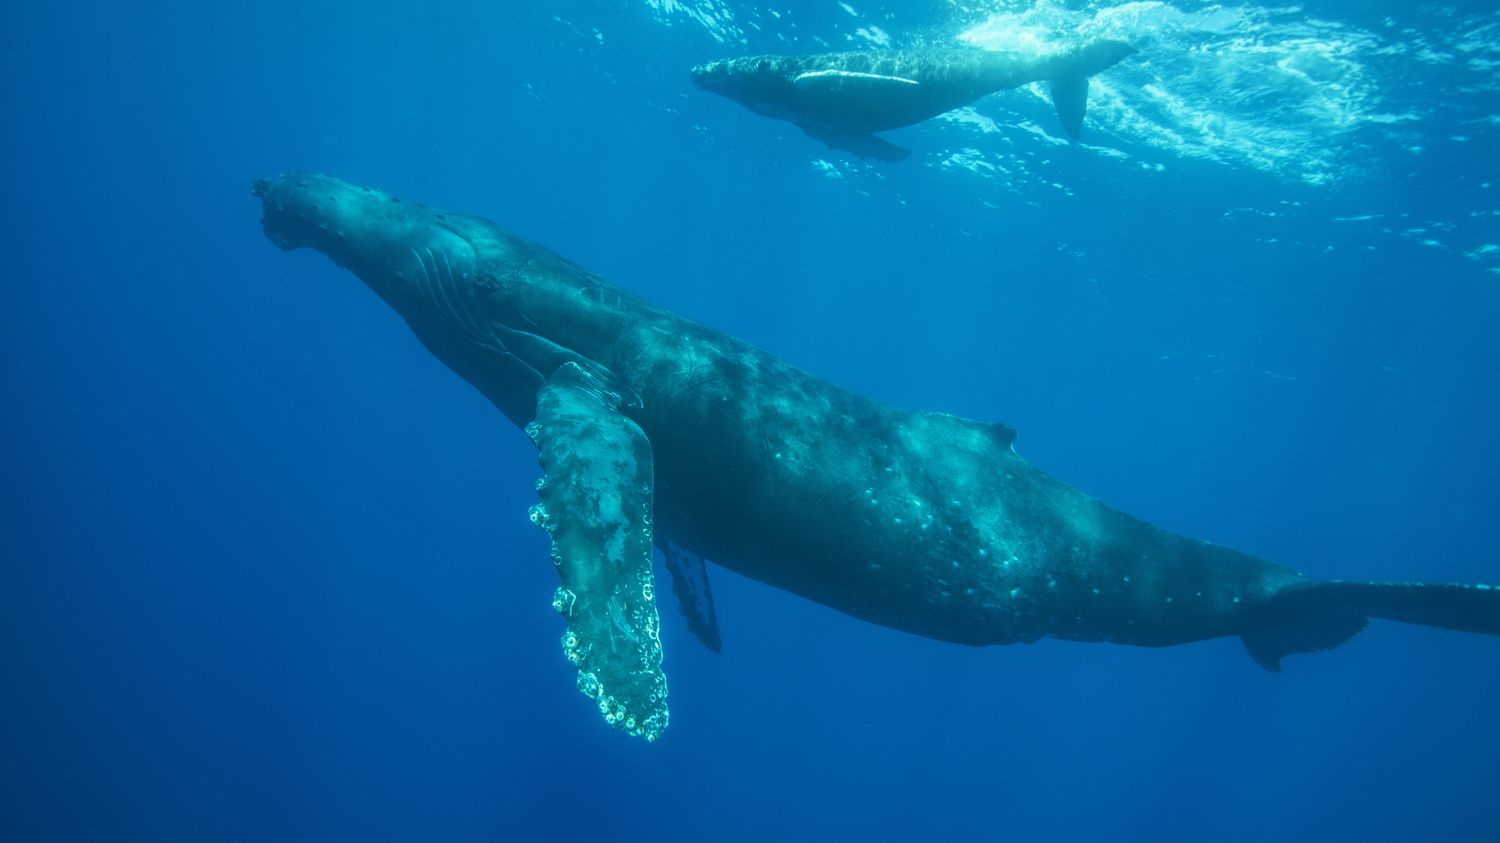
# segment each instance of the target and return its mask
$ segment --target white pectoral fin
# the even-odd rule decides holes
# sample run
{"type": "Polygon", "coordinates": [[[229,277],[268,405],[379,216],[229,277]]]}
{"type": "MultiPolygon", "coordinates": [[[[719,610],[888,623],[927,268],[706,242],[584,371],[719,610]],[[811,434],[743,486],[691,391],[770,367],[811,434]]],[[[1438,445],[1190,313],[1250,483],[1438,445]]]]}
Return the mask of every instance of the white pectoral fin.
{"type": "Polygon", "coordinates": [[[526,430],[539,449],[544,475],[538,486],[541,502],[532,509],[532,520],[549,532],[561,582],[552,605],[567,619],[564,652],[578,670],[578,690],[597,702],[600,712],[611,725],[652,742],[669,723],[652,565],[653,463],[651,445],[641,428],[622,412],[622,397],[605,374],[569,361],[551,375],[538,394],[536,419],[526,430]]]}
{"type": "Polygon", "coordinates": [[[864,88],[874,91],[884,89],[900,89],[921,84],[916,80],[896,76],[830,69],[804,72],[792,78],[793,85],[809,90],[851,88],[864,88]]]}

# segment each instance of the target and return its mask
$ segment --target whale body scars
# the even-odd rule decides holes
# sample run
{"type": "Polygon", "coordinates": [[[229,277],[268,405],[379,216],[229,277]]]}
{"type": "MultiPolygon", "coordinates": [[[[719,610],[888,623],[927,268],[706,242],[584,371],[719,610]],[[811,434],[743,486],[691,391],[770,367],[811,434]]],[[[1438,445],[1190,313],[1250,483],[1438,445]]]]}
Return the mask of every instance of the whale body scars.
{"type": "Polygon", "coordinates": [[[1059,118],[1070,137],[1079,138],[1087,102],[1088,79],[1136,51],[1128,45],[1118,41],[1099,41],[1061,52],[1041,55],[995,52],[971,48],[849,52],[802,56],[756,56],[710,62],[694,67],[689,75],[696,86],[724,96],[764,115],[791,122],[832,147],[883,160],[901,160],[910,152],[875,136],[876,132],[911,125],[968,104],[985,95],[1032,82],[1048,80],[1059,118]]]}
{"type": "Polygon", "coordinates": [[[666,687],[651,547],[663,547],[676,594],[696,636],[717,650],[719,639],[704,559],[874,623],[941,640],[978,645],[1056,638],[1160,646],[1237,634],[1257,663],[1276,670],[1285,655],[1332,648],[1358,633],[1372,617],[1500,635],[1500,591],[1486,586],[1316,582],[1274,563],[1162,530],[1104,505],[1032,466],[1013,452],[1011,428],[938,413],[900,411],[831,384],[758,349],[653,305],[480,218],[412,204],[326,176],[290,174],[256,182],[266,235],[281,248],[313,247],[351,270],[397,311],[434,355],[485,395],[536,443],[543,471],[532,519],[549,532],[560,582],[552,604],[565,619],[564,654],[578,669],[578,685],[614,727],[653,741],[667,727],[666,687]]]}

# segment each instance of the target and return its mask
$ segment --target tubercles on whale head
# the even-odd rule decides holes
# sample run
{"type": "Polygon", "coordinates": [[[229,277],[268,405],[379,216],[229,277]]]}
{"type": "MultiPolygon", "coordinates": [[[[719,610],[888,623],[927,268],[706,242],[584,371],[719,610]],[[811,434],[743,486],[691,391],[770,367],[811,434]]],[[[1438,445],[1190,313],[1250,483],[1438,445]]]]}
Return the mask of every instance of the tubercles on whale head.
{"type": "Polygon", "coordinates": [[[479,283],[473,246],[452,228],[446,215],[433,209],[405,204],[380,190],[357,186],[322,174],[289,173],[253,182],[253,193],[263,201],[262,225],[267,237],[284,250],[307,247],[323,253],[340,265],[349,268],[406,317],[443,322],[447,329],[466,339],[484,339],[482,314],[478,313],[479,283]]]}
{"type": "Polygon", "coordinates": [[[310,247],[325,253],[341,265],[349,265],[359,258],[356,247],[361,235],[368,232],[379,215],[379,206],[391,201],[387,195],[373,189],[358,187],[322,174],[287,173],[268,179],[256,179],[252,186],[252,193],[263,201],[262,225],[267,238],[284,250],[310,247]]]}
{"type": "Polygon", "coordinates": [[[700,64],[690,69],[689,78],[696,87],[732,99],[741,99],[754,93],[784,85],[786,81],[777,62],[771,56],[756,56],[747,58],[723,59],[700,64]]]}
{"type": "Polygon", "coordinates": [[[689,72],[690,81],[698,88],[715,92],[720,90],[729,77],[728,62],[720,60],[696,65],[689,72]]]}

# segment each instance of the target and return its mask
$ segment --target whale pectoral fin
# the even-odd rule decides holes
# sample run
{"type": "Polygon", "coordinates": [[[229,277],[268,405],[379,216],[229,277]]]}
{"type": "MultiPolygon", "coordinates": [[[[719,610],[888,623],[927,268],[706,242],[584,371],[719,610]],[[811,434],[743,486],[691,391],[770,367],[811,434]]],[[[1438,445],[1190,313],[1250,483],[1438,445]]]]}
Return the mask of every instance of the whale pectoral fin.
{"type": "Polygon", "coordinates": [[[555,370],[538,393],[536,419],[525,430],[539,448],[544,475],[538,486],[541,502],[532,509],[531,519],[548,531],[552,539],[551,555],[561,578],[552,606],[568,620],[563,642],[566,656],[578,669],[578,689],[596,702],[607,722],[631,734],[655,741],[669,723],[652,565],[653,459],[649,441],[636,423],[621,412],[623,398],[606,375],[571,362],[555,370]]]}
{"type": "Polygon", "coordinates": [[[690,630],[708,649],[716,653],[721,651],[721,640],[704,558],[670,541],[660,541],[659,545],[667,568],[672,578],[674,592],[678,599],[680,610],[690,630]]]}
{"type": "Polygon", "coordinates": [[[799,125],[806,134],[824,143],[831,149],[842,149],[864,158],[895,162],[903,160],[911,154],[910,150],[891,143],[871,133],[861,133],[839,132],[806,125],[799,125]]]}
{"type": "Polygon", "coordinates": [[[891,75],[842,70],[830,68],[800,73],[791,79],[793,85],[804,90],[834,93],[849,92],[859,94],[871,93],[878,94],[890,91],[902,91],[921,86],[917,80],[891,75]]]}
{"type": "Polygon", "coordinates": [[[1086,107],[1089,83],[1087,77],[1081,74],[1054,78],[1049,83],[1054,104],[1059,117],[1069,136],[1075,140],[1079,140],[1086,107]]]}

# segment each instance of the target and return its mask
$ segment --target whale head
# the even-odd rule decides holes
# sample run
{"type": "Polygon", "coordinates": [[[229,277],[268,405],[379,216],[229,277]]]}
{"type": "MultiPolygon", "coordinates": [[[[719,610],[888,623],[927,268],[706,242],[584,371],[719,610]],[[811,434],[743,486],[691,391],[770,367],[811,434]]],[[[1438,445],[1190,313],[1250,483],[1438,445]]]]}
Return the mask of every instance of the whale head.
{"type": "Polygon", "coordinates": [[[693,67],[689,72],[690,81],[698,88],[723,95],[728,95],[724,92],[735,84],[735,74],[733,73],[731,60],[721,60],[699,64],[693,67]]]}
{"type": "Polygon", "coordinates": [[[697,87],[739,103],[755,112],[774,117],[790,117],[786,113],[786,102],[795,89],[788,76],[788,67],[784,59],[773,56],[752,56],[740,58],[718,60],[697,65],[690,70],[689,79],[697,87]]]}
{"type": "Polygon", "coordinates": [[[262,227],[268,239],[284,250],[310,248],[323,253],[340,265],[351,270],[409,319],[436,318],[453,309],[453,298],[472,299],[477,287],[482,285],[473,235],[475,218],[408,203],[376,189],[354,185],[322,174],[289,173],[254,181],[252,191],[262,202],[262,227]]]}
{"type": "Polygon", "coordinates": [[[350,270],[400,314],[427,347],[489,397],[508,416],[523,423],[531,417],[544,372],[550,372],[564,360],[553,346],[525,342],[515,329],[528,321],[517,302],[522,281],[503,284],[496,274],[520,260],[509,240],[491,224],[478,218],[405,202],[380,191],[319,174],[291,173],[254,181],[253,192],[262,201],[264,233],[281,249],[313,248],[350,270]]]}

